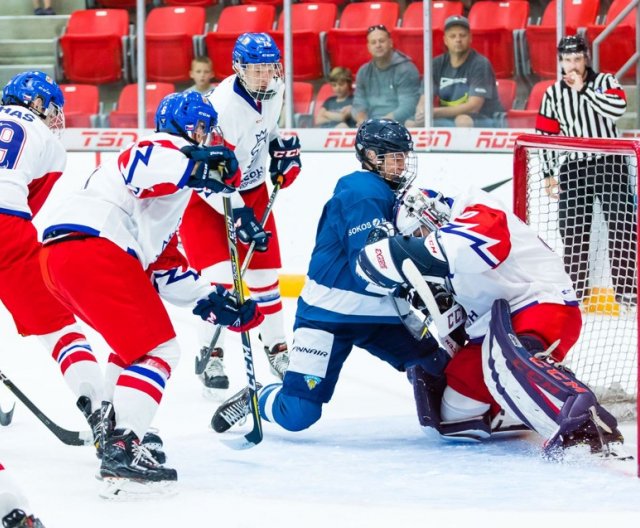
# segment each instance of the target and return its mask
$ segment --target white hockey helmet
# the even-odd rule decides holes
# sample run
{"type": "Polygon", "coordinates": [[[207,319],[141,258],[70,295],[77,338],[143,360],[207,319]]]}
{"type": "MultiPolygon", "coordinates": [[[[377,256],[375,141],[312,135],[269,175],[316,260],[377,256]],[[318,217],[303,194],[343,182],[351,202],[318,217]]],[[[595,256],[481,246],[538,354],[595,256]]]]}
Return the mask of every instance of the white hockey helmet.
{"type": "Polygon", "coordinates": [[[441,193],[415,187],[409,187],[398,199],[395,206],[394,224],[399,234],[410,236],[425,236],[448,222],[451,216],[451,199],[444,197],[441,193]]]}

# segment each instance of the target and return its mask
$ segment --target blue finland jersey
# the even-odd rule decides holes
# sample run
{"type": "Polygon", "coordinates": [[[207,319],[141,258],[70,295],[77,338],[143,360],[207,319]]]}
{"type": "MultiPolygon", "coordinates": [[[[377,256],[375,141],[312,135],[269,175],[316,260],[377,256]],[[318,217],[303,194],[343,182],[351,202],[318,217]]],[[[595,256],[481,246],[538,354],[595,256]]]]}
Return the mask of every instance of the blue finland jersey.
{"type": "Polygon", "coordinates": [[[325,205],[318,227],[315,244],[308,272],[307,282],[301,294],[298,304],[297,316],[311,320],[337,322],[386,323],[401,323],[389,297],[373,291],[366,281],[357,276],[355,271],[358,253],[365,245],[370,231],[385,221],[391,221],[395,197],[389,186],[375,173],[363,170],[354,172],[341,178],[337,184],[332,197],[325,205]]]}

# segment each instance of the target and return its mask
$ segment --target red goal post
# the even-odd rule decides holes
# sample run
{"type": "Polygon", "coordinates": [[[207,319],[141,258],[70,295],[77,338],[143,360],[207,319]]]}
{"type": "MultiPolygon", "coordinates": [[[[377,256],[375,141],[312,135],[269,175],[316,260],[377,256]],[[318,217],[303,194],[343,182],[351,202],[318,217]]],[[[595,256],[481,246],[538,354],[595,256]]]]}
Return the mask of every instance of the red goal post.
{"type": "MultiPolygon", "coordinates": [[[[513,208],[516,215],[535,229],[546,244],[560,254],[579,294],[583,316],[583,327],[580,339],[567,358],[567,362],[581,380],[590,385],[607,408],[622,421],[640,417],[640,405],[638,401],[638,381],[640,377],[637,296],[638,264],[638,168],[640,164],[640,140],[576,138],[527,134],[517,137],[514,153],[514,193],[513,208]],[[560,199],[550,196],[548,186],[551,176],[561,186],[560,199]]],[[[637,455],[640,461],[640,442],[637,455]]]]}

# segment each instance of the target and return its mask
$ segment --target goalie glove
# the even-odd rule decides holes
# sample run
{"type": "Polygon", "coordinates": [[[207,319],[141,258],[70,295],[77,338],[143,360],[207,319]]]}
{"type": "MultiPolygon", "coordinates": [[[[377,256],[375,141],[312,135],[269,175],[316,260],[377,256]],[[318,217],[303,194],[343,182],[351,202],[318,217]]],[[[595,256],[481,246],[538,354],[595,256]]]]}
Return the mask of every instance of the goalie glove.
{"type": "Polygon", "coordinates": [[[211,293],[204,299],[199,300],[193,310],[194,314],[199,316],[204,320],[214,324],[228,327],[231,330],[237,332],[244,332],[256,327],[264,320],[264,316],[260,311],[256,302],[250,299],[245,301],[242,305],[238,305],[236,297],[220,285],[217,285],[215,291],[211,293]]]}
{"type": "Polygon", "coordinates": [[[240,241],[245,244],[249,244],[255,241],[255,250],[259,252],[265,252],[268,247],[269,238],[271,234],[266,232],[255,216],[252,208],[247,206],[233,209],[233,214],[235,222],[237,236],[240,241]]]}
{"type": "Polygon", "coordinates": [[[279,182],[282,188],[288,187],[297,177],[300,172],[301,167],[300,150],[300,143],[297,135],[286,139],[279,137],[271,141],[269,145],[269,152],[271,159],[269,169],[271,180],[274,185],[279,182]]]}
{"type": "Polygon", "coordinates": [[[232,192],[241,184],[241,172],[235,154],[228,148],[224,146],[203,146],[189,145],[182,148],[181,152],[188,158],[200,163],[195,172],[187,181],[186,186],[196,189],[206,189],[213,192],[232,192]]]}

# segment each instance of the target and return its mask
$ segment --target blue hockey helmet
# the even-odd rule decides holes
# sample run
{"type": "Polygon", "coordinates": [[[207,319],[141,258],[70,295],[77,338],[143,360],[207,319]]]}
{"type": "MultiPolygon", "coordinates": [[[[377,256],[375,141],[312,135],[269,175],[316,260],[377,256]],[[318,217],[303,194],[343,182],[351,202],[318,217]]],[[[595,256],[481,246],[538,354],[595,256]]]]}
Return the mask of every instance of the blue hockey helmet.
{"type": "Polygon", "coordinates": [[[217,113],[206,97],[194,91],[169,94],[164,97],[158,106],[155,117],[156,131],[180,136],[197,143],[207,143],[209,135],[220,132],[217,126],[217,113]]]}
{"type": "Polygon", "coordinates": [[[363,168],[380,174],[387,183],[395,190],[406,187],[415,179],[417,167],[417,160],[413,151],[414,147],[410,133],[403,125],[396,121],[388,119],[369,119],[360,125],[355,140],[356,157],[362,164],[363,168]]]}
{"type": "Polygon", "coordinates": [[[48,75],[40,71],[27,71],[15,75],[4,88],[2,94],[2,105],[19,105],[27,108],[43,119],[49,128],[54,131],[61,132],[64,128],[64,115],[63,111],[64,101],[64,96],[56,82],[48,75]]]}
{"type": "Polygon", "coordinates": [[[234,46],[232,57],[233,67],[242,84],[252,98],[258,101],[271,99],[277,94],[282,82],[283,74],[280,50],[271,36],[266,33],[244,33],[238,37],[234,46]]]}

